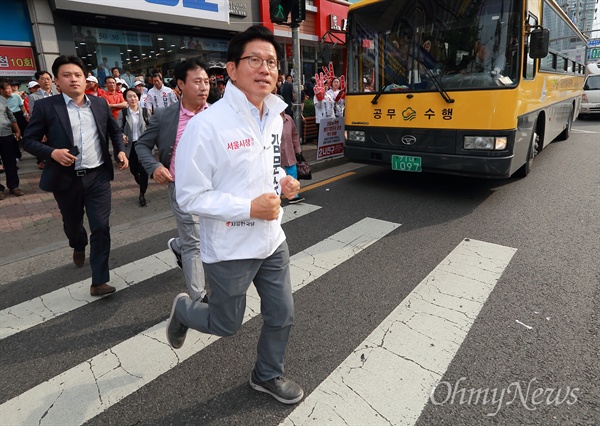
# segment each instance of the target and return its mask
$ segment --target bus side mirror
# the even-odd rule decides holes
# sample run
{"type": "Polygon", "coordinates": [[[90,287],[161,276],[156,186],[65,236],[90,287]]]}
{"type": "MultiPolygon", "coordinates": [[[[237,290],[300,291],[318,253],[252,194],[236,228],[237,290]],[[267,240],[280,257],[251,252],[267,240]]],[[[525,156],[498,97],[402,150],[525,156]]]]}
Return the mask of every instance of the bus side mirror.
{"type": "Polygon", "coordinates": [[[533,59],[540,59],[544,58],[548,55],[549,45],[549,29],[538,28],[533,30],[530,34],[529,49],[529,56],[533,59]]]}

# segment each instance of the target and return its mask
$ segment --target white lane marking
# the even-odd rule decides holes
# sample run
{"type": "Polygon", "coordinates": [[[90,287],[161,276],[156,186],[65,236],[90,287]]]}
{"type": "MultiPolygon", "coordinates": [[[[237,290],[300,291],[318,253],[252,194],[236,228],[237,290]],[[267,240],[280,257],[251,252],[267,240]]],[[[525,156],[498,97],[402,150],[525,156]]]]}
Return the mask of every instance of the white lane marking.
{"type": "Polygon", "coordinates": [[[594,134],[596,134],[600,132],[594,131],[592,131],[580,129],[576,129],[572,128],[571,131],[574,133],[594,134]]]}
{"type": "MultiPolygon", "coordinates": [[[[189,330],[185,345],[175,352],[166,342],[165,333],[166,320],[147,330],[70,369],[8,401],[0,406],[0,417],[5,424],[70,425],[82,424],[169,370],[219,339],[218,337],[189,330]]],[[[294,292],[303,287],[360,252],[400,226],[399,224],[366,218],[334,235],[291,257],[291,275],[294,292]]],[[[260,313],[260,298],[252,285],[248,291],[247,306],[244,323],[260,313]]]]}
{"type": "Polygon", "coordinates": [[[299,405],[281,424],[288,426],[333,424],[350,425],[414,425],[428,400],[431,391],[442,378],[486,300],[515,253],[516,249],[474,240],[464,240],[436,267],[348,358],[299,405]]]}
{"type": "MultiPolygon", "coordinates": [[[[0,311],[0,340],[52,319],[100,299],[89,295],[89,289],[91,282],[91,278],[81,281],[0,311]]],[[[170,250],[166,250],[122,266],[111,271],[111,284],[115,287],[117,292],[173,269],[176,265],[170,250]]],[[[282,221],[284,223],[313,212],[321,208],[310,204],[303,203],[286,207],[282,221]]]]}

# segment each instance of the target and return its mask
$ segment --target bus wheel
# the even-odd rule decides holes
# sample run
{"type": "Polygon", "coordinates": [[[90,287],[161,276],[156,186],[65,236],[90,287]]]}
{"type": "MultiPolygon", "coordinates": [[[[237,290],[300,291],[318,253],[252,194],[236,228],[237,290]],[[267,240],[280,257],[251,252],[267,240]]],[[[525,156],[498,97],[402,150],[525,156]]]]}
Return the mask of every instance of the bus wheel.
{"type": "Polygon", "coordinates": [[[533,164],[533,160],[535,156],[539,153],[539,146],[540,138],[537,132],[534,132],[532,136],[532,140],[531,142],[527,160],[524,165],[515,172],[515,176],[522,178],[526,177],[530,172],[532,168],[533,164]]]}
{"type": "Polygon", "coordinates": [[[573,110],[571,109],[567,123],[565,129],[561,132],[557,138],[557,140],[563,141],[568,139],[569,138],[573,120],[573,110]]]}

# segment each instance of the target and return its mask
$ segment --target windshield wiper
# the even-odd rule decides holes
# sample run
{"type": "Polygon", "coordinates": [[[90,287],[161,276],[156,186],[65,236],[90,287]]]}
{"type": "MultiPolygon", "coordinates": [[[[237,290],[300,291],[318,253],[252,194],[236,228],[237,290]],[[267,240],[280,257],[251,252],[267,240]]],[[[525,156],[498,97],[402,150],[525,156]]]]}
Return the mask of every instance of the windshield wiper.
{"type": "Polygon", "coordinates": [[[371,103],[375,105],[378,103],[378,100],[383,93],[385,89],[394,83],[391,83],[391,82],[387,84],[381,87],[381,88],[374,98],[372,99],[371,103]]]}
{"type": "Polygon", "coordinates": [[[393,84],[400,75],[400,73],[398,70],[394,70],[393,73],[388,80],[390,82],[389,83],[382,86],[381,88],[372,100],[371,103],[375,105],[378,103],[378,100],[385,90],[386,89],[393,84]]]}
{"type": "Polygon", "coordinates": [[[415,59],[425,68],[427,76],[430,78],[437,90],[445,101],[448,103],[453,103],[456,101],[451,98],[444,88],[442,84],[430,68],[426,65],[424,61],[417,57],[415,59]]]}
{"type": "Polygon", "coordinates": [[[433,82],[436,88],[440,94],[447,103],[454,103],[455,101],[454,99],[450,98],[449,94],[446,92],[442,85],[442,84],[435,75],[430,69],[426,69],[426,72],[429,77],[433,82]]]}
{"type": "MultiPolygon", "coordinates": [[[[448,103],[454,103],[456,100],[452,99],[443,87],[441,83],[435,75],[426,65],[421,59],[417,59],[419,63],[425,67],[426,73],[433,83],[437,90],[445,101],[448,103]]],[[[381,87],[379,91],[372,100],[371,103],[375,105],[378,103],[378,100],[383,93],[393,82],[400,73],[395,72],[389,83],[381,87]]]]}

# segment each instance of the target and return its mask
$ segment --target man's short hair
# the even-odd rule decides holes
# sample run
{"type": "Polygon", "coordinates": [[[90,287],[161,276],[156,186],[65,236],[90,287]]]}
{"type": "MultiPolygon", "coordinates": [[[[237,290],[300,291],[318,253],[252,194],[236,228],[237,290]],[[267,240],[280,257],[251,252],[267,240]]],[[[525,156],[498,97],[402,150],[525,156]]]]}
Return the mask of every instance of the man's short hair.
{"type": "Polygon", "coordinates": [[[38,71],[34,74],[35,80],[39,80],[42,75],[47,74],[51,77],[49,78],[52,79],[54,77],[48,71],[44,70],[39,70],[41,71],[38,71]]]}
{"type": "Polygon", "coordinates": [[[206,65],[198,59],[191,59],[183,61],[177,64],[174,70],[174,79],[176,83],[179,80],[186,81],[188,71],[193,70],[200,68],[206,71],[207,69],[206,65]]]}
{"type": "Polygon", "coordinates": [[[231,40],[228,47],[227,56],[227,62],[235,62],[236,67],[239,63],[240,59],[244,53],[247,44],[255,40],[261,40],[269,43],[274,46],[278,60],[283,57],[283,50],[275,38],[274,34],[268,29],[260,25],[254,25],[242,32],[235,35],[231,40]]]}
{"type": "Polygon", "coordinates": [[[86,72],[86,68],[84,62],[79,57],[71,55],[71,56],[62,55],[57,57],[52,66],[52,71],[56,77],[58,74],[59,68],[63,65],[72,64],[78,66],[82,71],[85,76],[86,72]]]}
{"type": "Polygon", "coordinates": [[[111,72],[114,72],[115,69],[120,72],[120,69],[117,67],[113,67],[112,69],[111,67],[111,72]]]}
{"type": "Polygon", "coordinates": [[[158,77],[162,82],[163,79],[162,74],[158,72],[156,72],[151,75],[152,78],[158,77]]]}
{"type": "Polygon", "coordinates": [[[116,82],[115,76],[114,78],[111,74],[111,76],[106,76],[104,80],[104,84],[106,85],[106,82],[110,79],[115,80],[115,84],[116,82]]]}

